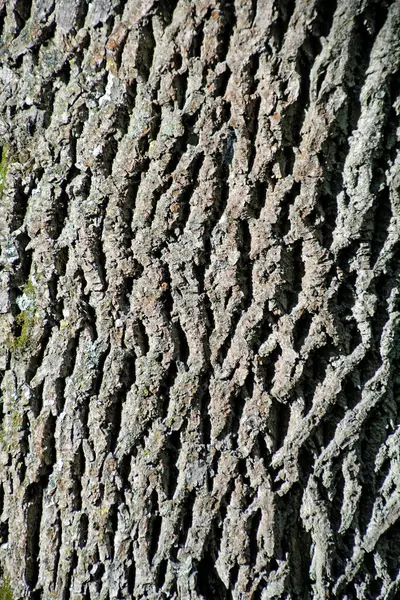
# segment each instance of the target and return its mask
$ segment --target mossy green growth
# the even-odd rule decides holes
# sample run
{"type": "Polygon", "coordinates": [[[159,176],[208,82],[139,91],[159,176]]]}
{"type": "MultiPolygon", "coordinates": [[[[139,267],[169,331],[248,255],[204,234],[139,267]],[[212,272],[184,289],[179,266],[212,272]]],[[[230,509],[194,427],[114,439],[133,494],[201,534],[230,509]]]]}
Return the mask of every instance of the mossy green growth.
{"type": "Polygon", "coordinates": [[[4,189],[6,177],[8,169],[8,165],[9,159],[8,155],[9,153],[8,145],[4,145],[2,148],[0,164],[0,199],[1,197],[4,189]]]}
{"type": "Polygon", "coordinates": [[[25,285],[23,289],[23,293],[27,295],[31,295],[35,296],[36,294],[36,292],[33,284],[31,280],[29,279],[25,285]]]}
{"type": "Polygon", "coordinates": [[[0,587],[0,600],[14,600],[14,598],[9,580],[7,579],[9,578],[3,578],[3,581],[1,586],[0,587]]]}
{"type": "Polygon", "coordinates": [[[20,350],[26,347],[30,341],[32,329],[37,321],[37,315],[28,310],[24,311],[17,315],[15,320],[17,324],[21,327],[19,336],[12,338],[11,343],[11,349],[15,350],[19,349],[20,350]]]}
{"type": "Polygon", "coordinates": [[[27,347],[28,347],[31,340],[33,328],[40,320],[40,313],[37,309],[36,302],[36,292],[33,284],[31,280],[28,280],[23,289],[23,294],[17,299],[17,303],[21,311],[15,318],[16,325],[19,326],[19,336],[10,335],[9,346],[11,350],[22,350],[27,347]]]}

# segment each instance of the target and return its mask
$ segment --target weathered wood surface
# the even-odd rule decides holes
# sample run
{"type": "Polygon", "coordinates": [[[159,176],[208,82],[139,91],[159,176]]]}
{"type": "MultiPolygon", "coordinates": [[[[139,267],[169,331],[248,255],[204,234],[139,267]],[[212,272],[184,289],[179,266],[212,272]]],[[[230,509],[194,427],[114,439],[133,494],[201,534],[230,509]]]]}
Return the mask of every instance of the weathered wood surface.
{"type": "Polygon", "coordinates": [[[3,155],[0,170],[0,366],[1,380],[0,493],[0,561],[16,598],[76,600],[157,599],[226,600],[396,598],[400,588],[399,334],[400,104],[400,2],[365,0],[163,0],[1,0],[0,132],[3,155]]]}

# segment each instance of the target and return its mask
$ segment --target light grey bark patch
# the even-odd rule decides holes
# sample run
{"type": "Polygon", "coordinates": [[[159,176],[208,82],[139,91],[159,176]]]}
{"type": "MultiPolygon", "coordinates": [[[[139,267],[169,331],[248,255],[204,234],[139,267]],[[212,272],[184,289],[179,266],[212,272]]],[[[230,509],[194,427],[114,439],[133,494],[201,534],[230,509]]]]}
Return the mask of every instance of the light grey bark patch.
{"type": "Polygon", "coordinates": [[[62,31],[67,32],[73,30],[77,31],[83,23],[87,3],[83,0],[75,0],[68,2],[61,0],[56,4],[55,15],[57,25],[62,31]]]}
{"type": "Polygon", "coordinates": [[[106,22],[108,17],[112,14],[113,5],[112,0],[100,0],[95,2],[89,2],[88,7],[87,20],[85,24],[86,27],[95,27],[102,24],[106,22]]]}

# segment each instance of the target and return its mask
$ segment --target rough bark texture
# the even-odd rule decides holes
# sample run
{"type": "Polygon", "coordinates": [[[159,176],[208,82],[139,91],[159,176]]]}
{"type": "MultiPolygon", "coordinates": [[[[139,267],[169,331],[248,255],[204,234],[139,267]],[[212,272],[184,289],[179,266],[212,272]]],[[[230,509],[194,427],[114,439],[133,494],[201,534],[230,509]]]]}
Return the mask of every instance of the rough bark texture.
{"type": "Polygon", "coordinates": [[[230,600],[396,598],[400,588],[400,457],[399,371],[400,1],[385,0],[69,0],[0,0],[1,50],[0,83],[1,189],[0,358],[1,387],[0,486],[0,561],[15,598],[76,600],[155,599],[230,600]]]}

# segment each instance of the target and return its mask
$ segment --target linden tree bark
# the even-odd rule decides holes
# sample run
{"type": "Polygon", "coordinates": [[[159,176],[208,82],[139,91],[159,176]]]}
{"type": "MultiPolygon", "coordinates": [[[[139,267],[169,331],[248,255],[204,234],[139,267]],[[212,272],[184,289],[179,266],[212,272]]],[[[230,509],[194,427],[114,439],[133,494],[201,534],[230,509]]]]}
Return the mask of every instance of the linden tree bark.
{"type": "Polygon", "coordinates": [[[398,597],[400,586],[400,413],[399,331],[400,221],[400,0],[0,0],[0,248],[0,561],[4,582],[0,594],[36,600],[148,600],[387,599],[398,597]]]}

